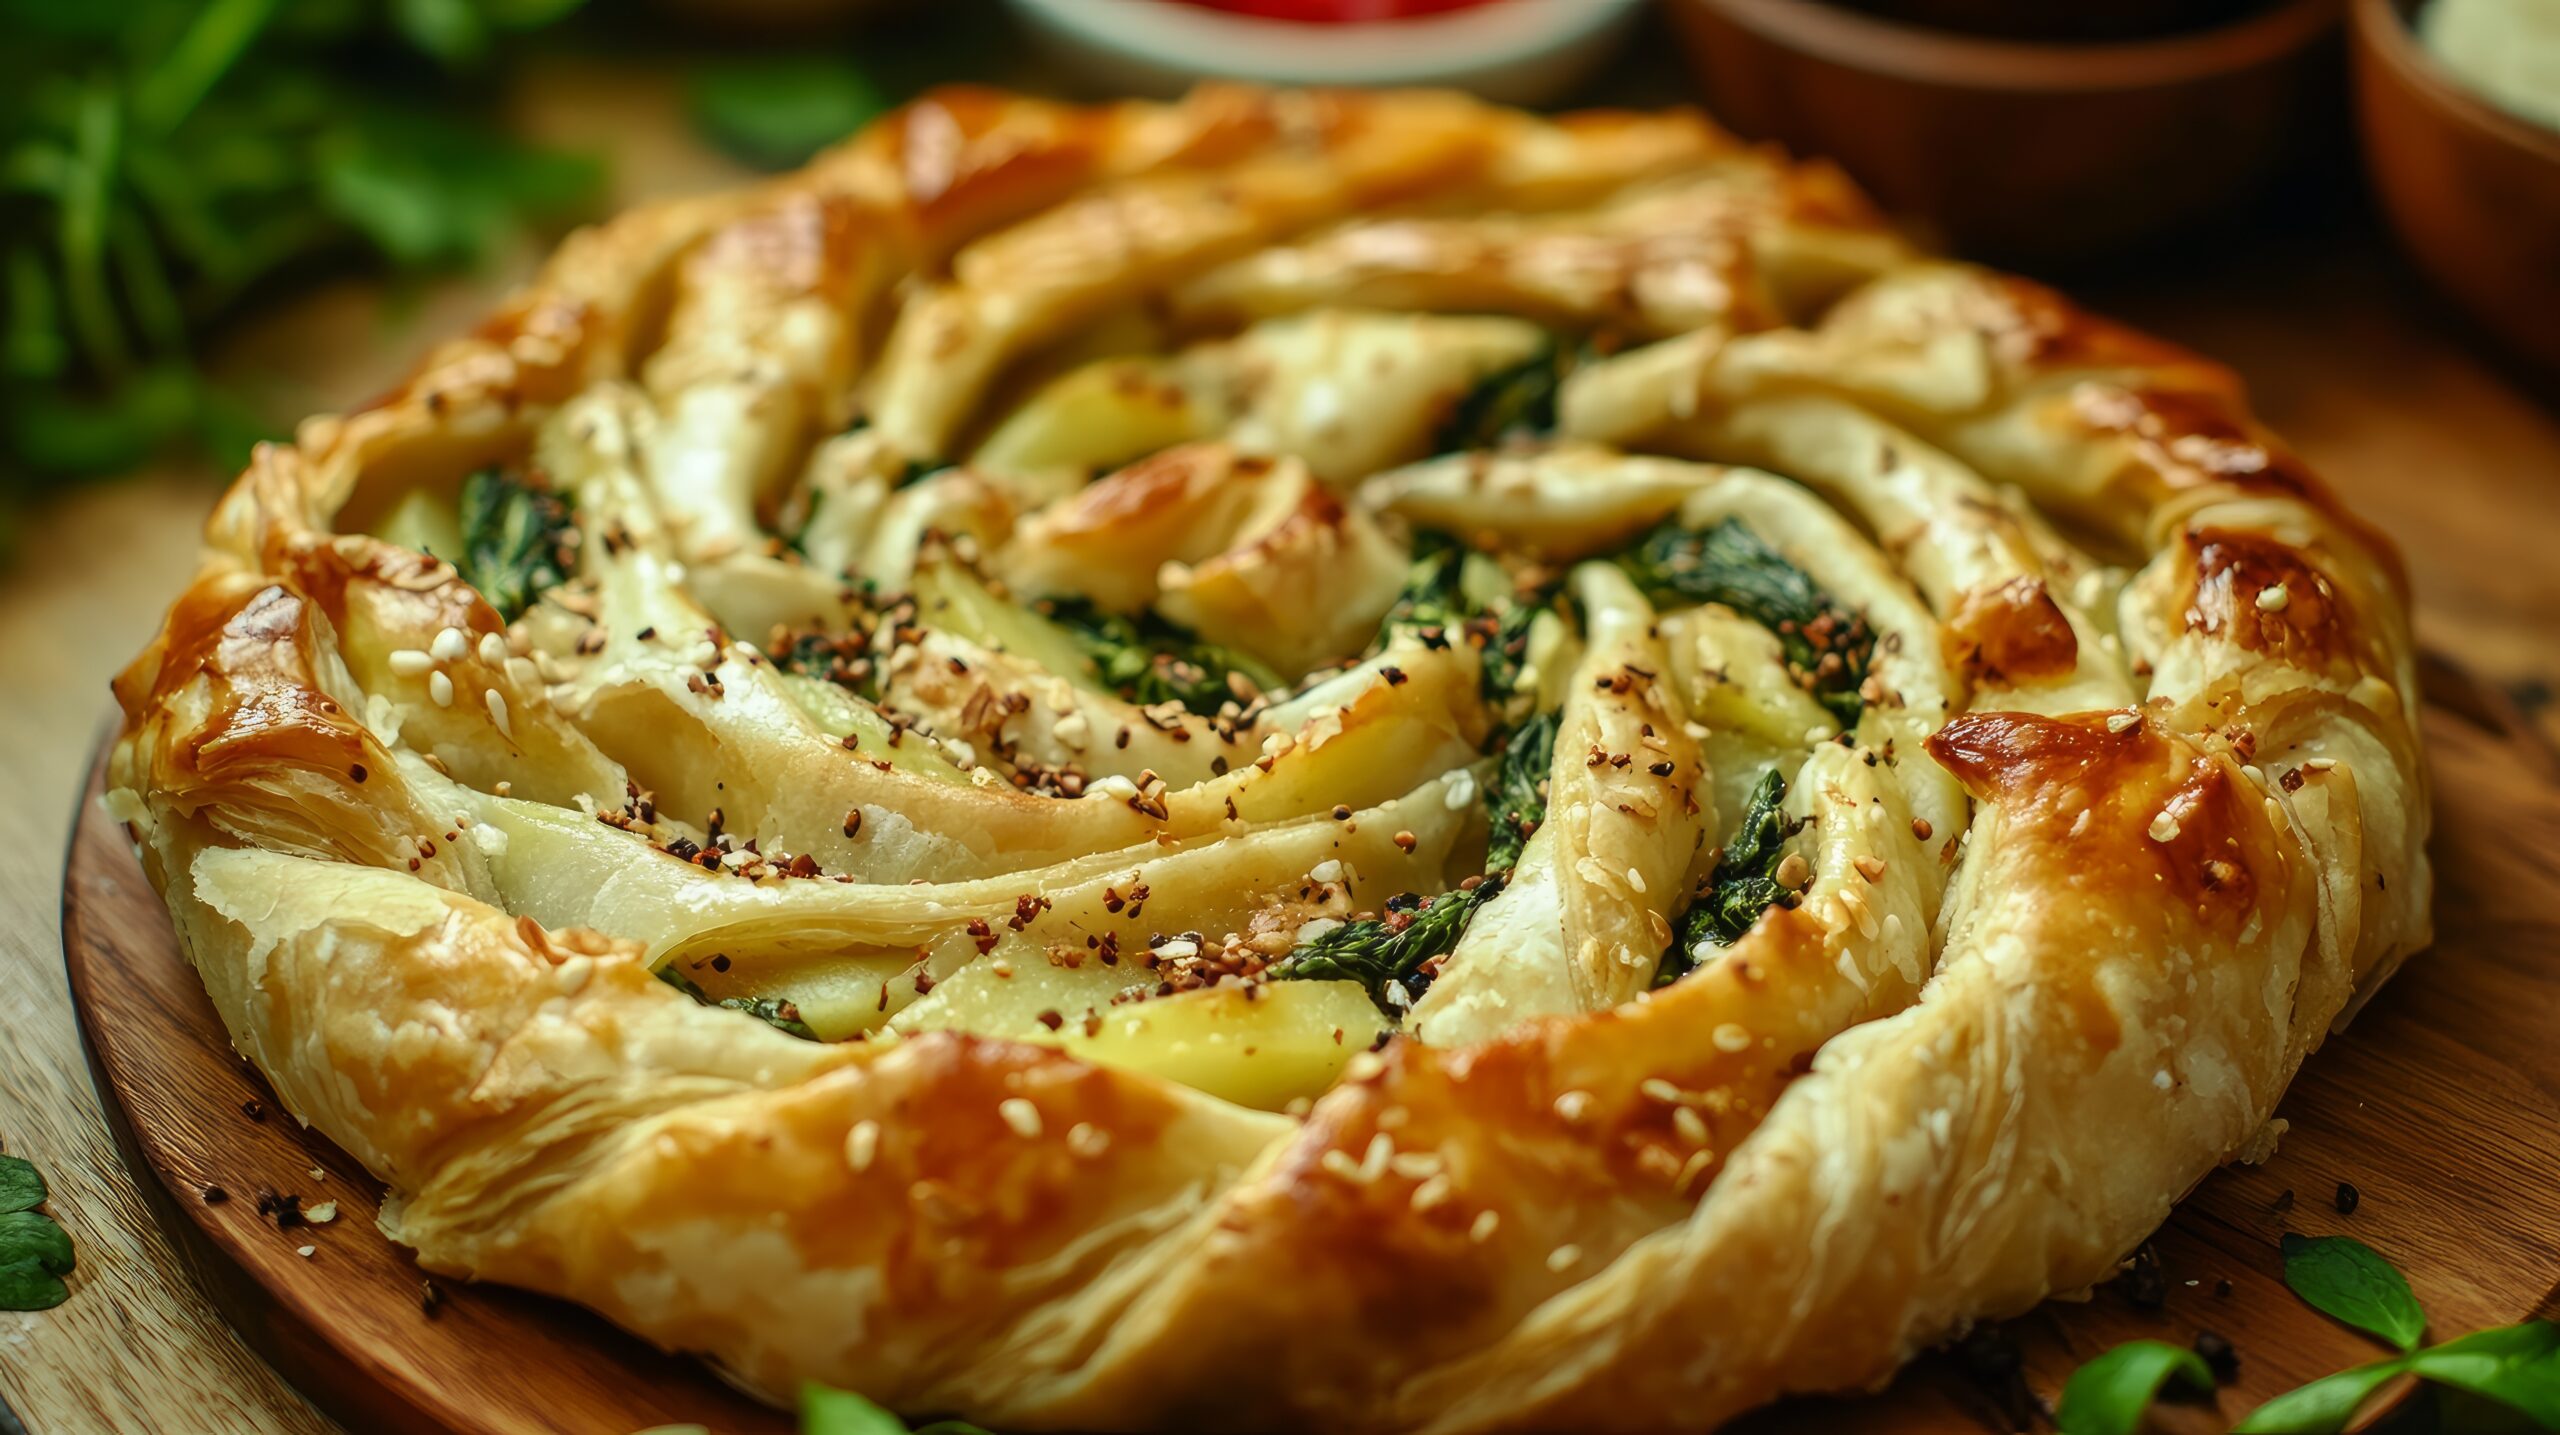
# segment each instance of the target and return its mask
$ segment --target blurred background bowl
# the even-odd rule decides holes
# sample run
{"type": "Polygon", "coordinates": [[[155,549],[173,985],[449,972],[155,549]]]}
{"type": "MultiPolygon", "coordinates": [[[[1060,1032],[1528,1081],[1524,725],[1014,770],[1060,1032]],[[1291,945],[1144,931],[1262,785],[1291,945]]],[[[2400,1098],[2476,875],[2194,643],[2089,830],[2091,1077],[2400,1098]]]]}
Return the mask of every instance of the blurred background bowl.
{"type": "Polygon", "coordinates": [[[2560,371],[2560,133],[2494,106],[2468,86],[2422,45],[2409,20],[2417,7],[2409,0],[2355,0],[2353,26],[2357,107],[2374,191],[2390,223],[2416,262],[2438,286],[2481,324],[2527,358],[2560,371]]]}
{"type": "Polygon", "coordinates": [[[1264,18],[1168,0],[1008,0],[1030,34],[1088,91],[1171,96],[1203,77],[1328,86],[1449,86],[1504,103],[1537,104],[1558,99],[1606,59],[1643,0],[1491,0],[1409,18],[1313,23],[1264,18]]]}
{"type": "Polygon", "coordinates": [[[1868,0],[1858,7],[1822,0],[1669,0],[1714,114],[1743,133],[1839,161],[1893,210],[1923,217],[1966,253],[2036,267],[2113,257],[2169,235],[2225,220],[2272,176],[2314,153],[2344,127],[2335,38],[2342,0],[2142,0],[2112,0],[2087,7],[2016,0],[1868,0]],[[2204,26],[2156,33],[2165,22],[2204,26]]]}

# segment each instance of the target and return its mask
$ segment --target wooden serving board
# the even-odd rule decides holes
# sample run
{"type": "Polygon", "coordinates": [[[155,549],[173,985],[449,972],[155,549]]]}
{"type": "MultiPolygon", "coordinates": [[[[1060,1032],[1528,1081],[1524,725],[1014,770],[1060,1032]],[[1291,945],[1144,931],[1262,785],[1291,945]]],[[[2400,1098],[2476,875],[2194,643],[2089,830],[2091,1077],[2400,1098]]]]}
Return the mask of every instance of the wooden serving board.
{"type": "MultiPolygon", "coordinates": [[[[2157,1268],[2013,1321],[2001,1333],[2023,1357],[2024,1392],[1984,1377],[1998,1350],[1924,1357],[1887,1392],[1860,1400],[1800,1401],[1746,1422],[1757,1431],[1974,1431],[2018,1428],[2001,1406],[2052,1399],[2070,1368],[2111,1343],[2144,1335],[2183,1343],[2209,1328],[2237,1344],[2240,1374],[2213,1409],[2181,1411],[2171,1424],[2213,1430],[2271,1394],[2374,1355],[2370,1342],[2304,1308],[2280,1283],[2280,1233],[2353,1232],[2404,1268],[2442,1336],[2560,1310],[2560,767],[2493,697],[2445,669],[2430,672],[2428,736],[2435,785],[2438,942],[2310,1062],[2280,1108],[2292,1129],[2266,1166],[2217,1171],[2183,1204],[2153,1245],[2157,1268]],[[2336,1209],[2340,1181],[2361,1193],[2353,1215],[2336,1209]]],[[[512,1290],[433,1280],[375,1228],[380,1188],[352,1159],[278,1109],[263,1080],[231,1051],[122,830],[85,801],[71,841],[63,898],[65,959],[90,1061],[125,1159],[213,1297],[252,1345],[320,1405],[356,1431],[569,1432],[615,1435],[667,1422],[698,1422],[723,1435],[789,1431],[791,1420],[732,1393],[692,1359],[657,1352],[577,1306],[512,1290]],[[267,1191],[338,1204],[334,1222],[282,1230],[257,1207],[267,1191]]]]}

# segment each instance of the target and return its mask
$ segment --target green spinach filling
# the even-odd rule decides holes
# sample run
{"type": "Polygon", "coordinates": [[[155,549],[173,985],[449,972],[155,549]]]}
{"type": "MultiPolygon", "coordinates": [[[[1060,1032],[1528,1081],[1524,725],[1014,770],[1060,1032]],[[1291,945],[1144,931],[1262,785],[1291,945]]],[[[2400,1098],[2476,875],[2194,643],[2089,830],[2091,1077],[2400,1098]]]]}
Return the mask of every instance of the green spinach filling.
{"type": "Polygon", "coordinates": [[[1864,708],[1862,690],[1877,642],[1864,617],[1837,600],[1737,519],[1729,518],[1703,531],[1666,519],[1618,558],[1619,565],[1650,599],[1719,603],[1764,626],[1778,638],[1787,665],[1800,684],[1845,727],[1853,726],[1864,708]]]}
{"type": "Polygon", "coordinates": [[[1771,906],[1793,906],[1794,895],[1776,879],[1785,841],[1795,829],[1781,809],[1788,785],[1775,768],[1764,774],[1753,791],[1735,831],[1710,875],[1703,881],[1675,925],[1673,941],[1663,957],[1654,980],[1657,987],[1671,984],[1701,963],[1705,948],[1728,946],[1742,938],[1771,906]]]}
{"type": "Polygon", "coordinates": [[[1283,685],[1280,675],[1248,655],[1202,639],[1149,611],[1134,617],[1105,612],[1083,599],[1048,599],[1038,605],[1040,612],[1069,633],[1086,650],[1103,682],[1126,699],[1148,706],[1172,701],[1197,716],[1215,716],[1227,702],[1246,702],[1251,694],[1276,690],[1283,685]]]}
{"type": "Polygon", "coordinates": [[[1564,353],[1551,341],[1524,360],[1483,377],[1465,393],[1435,435],[1435,451],[1445,453],[1494,447],[1513,433],[1546,434],[1556,426],[1558,397],[1564,372],[1564,353]]]}
{"type": "Polygon", "coordinates": [[[571,549],[575,534],[571,505],[564,496],[512,476],[496,466],[472,472],[463,485],[458,509],[464,547],[456,565],[462,575],[509,623],[517,619],[548,589],[565,581],[574,560],[571,549]]]}

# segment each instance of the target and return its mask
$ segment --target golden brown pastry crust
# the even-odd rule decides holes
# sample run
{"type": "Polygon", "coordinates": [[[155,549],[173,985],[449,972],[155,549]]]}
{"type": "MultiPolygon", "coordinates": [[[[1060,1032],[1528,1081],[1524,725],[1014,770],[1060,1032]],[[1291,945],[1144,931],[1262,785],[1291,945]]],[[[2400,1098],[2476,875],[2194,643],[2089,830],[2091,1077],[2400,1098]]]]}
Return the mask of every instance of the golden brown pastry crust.
{"type": "MultiPolygon", "coordinates": [[[[116,688],[127,717],[112,782],[224,1022],[285,1102],[390,1185],[385,1226],[430,1268],[558,1293],[769,1392],[818,1378],[898,1406],[1026,1428],[1699,1429],[1785,1393],[1868,1386],[1952,1331],[2103,1279],[2197,1179],[2251,1142],[2306,1052],[2428,934],[2429,875],[2405,587],[2394,556],[2249,417],[2231,374],[2025,284],[1909,251],[1832,172],[1745,149],[1692,115],[1529,117],[1441,94],[1295,95],[1215,87],[1176,105],[1075,109],[969,90],[921,100],[796,175],[738,194],[646,207],[577,237],[507,309],[373,405],[261,451],[210,521],[204,569],[116,688]],[[1665,467],[1586,482],[1564,457],[1390,476],[1380,500],[1545,533],[1576,557],[1668,514],[1748,513],[1895,632],[1892,711],[1813,758],[1825,855],[1809,896],[1675,986],[1446,1047],[1394,1041],[1296,1119],[1041,1046],[940,1031],[869,1045],[802,1043],[653,980],[644,944],[508,913],[509,856],[449,813],[451,787],[616,808],[637,773],[563,717],[452,568],[362,533],[403,486],[524,452],[566,404],[645,424],[685,559],[732,572],[783,467],[860,406],[892,453],[943,453],[1013,359],[1146,294],[1194,326],[1355,303],[1607,322],[1655,343],[1575,374],[1563,398],[1562,439],[1778,469],[1820,489],[1909,574],[1917,600],[1855,532],[1775,481],[1665,467]],[[453,706],[386,662],[459,627],[453,706]],[[2135,570],[2098,566],[2054,522],[2135,570]]],[[[794,756],[767,799],[918,816],[914,863],[943,879],[1214,830],[1221,815],[955,786],[835,754],[794,756]]],[[[1453,706],[1447,741],[1482,737],[1453,706]]]]}

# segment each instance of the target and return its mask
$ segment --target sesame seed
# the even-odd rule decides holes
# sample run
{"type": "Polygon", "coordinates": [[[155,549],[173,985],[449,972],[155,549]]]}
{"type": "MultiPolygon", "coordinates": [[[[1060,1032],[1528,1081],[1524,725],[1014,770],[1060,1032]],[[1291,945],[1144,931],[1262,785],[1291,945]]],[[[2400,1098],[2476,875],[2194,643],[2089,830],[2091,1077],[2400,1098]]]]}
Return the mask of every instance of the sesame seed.
{"type": "Polygon", "coordinates": [[[302,1215],[307,1222],[315,1224],[325,1224],[335,1220],[339,1212],[338,1204],[333,1201],[325,1201],[303,1209],[302,1215]]]}
{"type": "Polygon", "coordinates": [[[1354,1054],[1346,1063],[1343,1069],[1343,1079],[1352,1082],[1365,1082],[1374,1080],[1385,1071],[1385,1061],[1373,1052],[1363,1051],[1354,1054]]]}
{"type": "Polygon", "coordinates": [[[1649,1077],[1640,1083],[1639,1091],[1651,1100],[1668,1104],[1675,1104],[1682,1101],[1684,1095],[1677,1086],[1668,1080],[1660,1077],[1649,1077]]]}
{"type": "Polygon", "coordinates": [[[1626,870],[1625,874],[1628,885],[1635,893],[1642,894],[1647,891],[1647,885],[1639,869],[1631,865],[1626,870]]]}
{"type": "Polygon", "coordinates": [[[855,1123],[849,1131],[846,1140],[846,1157],[849,1167],[856,1173],[866,1172],[875,1161],[880,1139],[880,1128],[875,1121],[865,1119],[855,1123]]]}
{"type": "Polygon", "coordinates": [[[500,633],[492,631],[482,635],[477,645],[477,655],[484,664],[495,666],[504,663],[508,656],[506,642],[500,633]]]}
{"type": "Polygon", "coordinates": [[[1871,885],[1880,883],[1888,865],[1882,859],[1869,855],[1863,855],[1854,859],[1853,865],[1863,879],[1871,885]]]}
{"type": "Polygon", "coordinates": [[[1067,1145],[1071,1153],[1080,1158],[1087,1159],[1097,1158],[1107,1150],[1111,1139],[1108,1132],[1091,1124],[1079,1122],[1070,1129],[1067,1136],[1067,1145]]]}
{"type": "Polygon", "coordinates": [[[2175,814],[2165,809],[2154,817],[2148,828],[2148,836],[2156,842],[2167,843],[2177,838],[2181,831],[2181,826],[2175,814]]]}
{"type": "Polygon", "coordinates": [[[1478,1245],[1488,1242],[1498,1229],[1500,1222],[1499,1212],[1489,1208],[1479,1213],[1470,1226],[1469,1239],[1478,1245]]]}
{"type": "Polygon", "coordinates": [[[2137,713],[2127,712],[2111,713],[2106,720],[2106,730],[2112,734],[2120,734],[2132,729],[2140,724],[2141,718],[2137,713]]]}
{"type": "Polygon", "coordinates": [[[454,697],[454,687],[448,675],[440,670],[432,674],[429,679],[429,696],[436,706],[443,708],[450,707],[454,697]]]}
{"type": "Polygon", "coordinates": [[[1038,1107],[1024,1097],[1010,1097],[999,1103],[998,1113],[1007,1125],[1019,1136],[1025,1139],[1035,1139],[1043,1133],[1043,1121],[1038,1107]]]}
{"type": "Polygon", "coordinates": [[[1578,1124],[1587,1116],[1593,1098],[1588,1092],[1580,1090],[1567,1090],[1554,1099],[1553,1108],[1558,1116],[1569,1124],[1578,1124]]]}
{"type": "Polygon", "coordinates": [[[396,676],[413,677],[423,675],[434,667],[435,661],[428,652],[417,649],[400,649],[390,652],[387,661],[390,669],[396,676]]]}
{"type": "Polygon", "coordinates": [[[2280,583],[2261,590],[2256,597],[2256,605],[2259,610],[2267,612],[2278,612],[2284,610],[2289,602],[2289,591],[2284,584],[2280,583]]]}
{"type": "Polygon", "coordinates": [[[1426,1212],[1446,1203],[1454,1195],[1454,1184],[1445,1173],[1438,1173],[1430,1176],[1416,1186],[1410,1199],[1411,1208],[1418,1212],[1426,1212]]]}
{"type": "Polygon", "coordinates": [[[316,1252],[316,1245],[303,1245],[296,1248],[296,1252],[300,1257],[308,1259],[314,1256],[316,1252]]]}
{"type": "Polygon", "coordinates": [[[1338,1149],[1326,1149],[1319,1158],[1319,1165],[1321,1169],[1347,1182],[1359,1185],[1364,1180],[1359,1164],[1346,1153],[1338,1149]]]}
{"type": "Polygon", "coordinates": [[[491,720],[503,737],[513,738],[510,713],[504,697],[496,688],[489,688],[484,693],[485,704],[491,720]]]}
{"type": "Polygon", "coordinates": [[[1581,1249],[1576,1245],[1569,1243],[1554,1248],[1546,1259],[1547,1268],[1552,1272],[1561,1273],[1580,1263],[1582,1256],[1581,1249]]]}
{"type": "Polygon", "coordinates": [[[1726,1022],[1718,1025],[1712,1034],[1713,1043],[1719,1050],[1729,1053],[1738,1053],[1749,1048],[1752,1043],[1752,1036],[1748,1029],[1736,1023],[1726,1022]]]}
{"type": "Polygon", "coordinates": [[[1683,1105],[1674,1108],[1673,1125],[1675,1132],[1686,1142],[1693,1146],[1706,1145],[1711,1138],[1703,1116],[1692,1106],[1683,1105]]]}
{"type": "Polygon", "coordinates": [[[1339,881],[1343,875],[1343,865],[1339,860],[1329,859],[1311,868],[1307,875],[1311,881],[1327,883],[1339,881]]]}
{"type": "Polygon", "coordinates": [[[432,657],[440,662],[452,662],[464,658],[470,651],[470,641],[468,636],[460,627],[448,626],[439,631],[431,643],[429,650],[432,657]]]}

